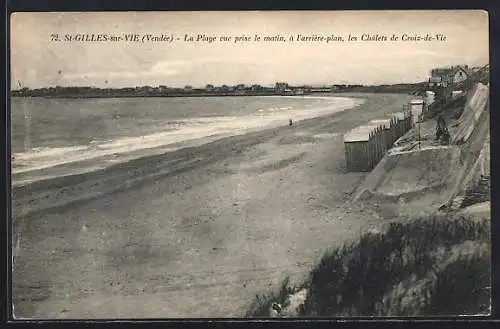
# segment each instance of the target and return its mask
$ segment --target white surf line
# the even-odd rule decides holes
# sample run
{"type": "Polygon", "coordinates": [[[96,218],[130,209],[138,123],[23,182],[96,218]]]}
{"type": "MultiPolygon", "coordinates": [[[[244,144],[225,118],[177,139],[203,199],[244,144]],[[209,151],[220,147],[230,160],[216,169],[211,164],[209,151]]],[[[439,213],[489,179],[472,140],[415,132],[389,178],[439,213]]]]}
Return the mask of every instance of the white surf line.
{"type": "MultiPolygon", "coordinates": [[[[344,103],[338,104],[334,103],[321,106],[314,110],[291,110],[285,113],[266,116],[263,122],[261,117],[252,116],[236,117],[232,116],[207,118],[194,118],[181,120],[192,125],[178,130],[172,130],[136,137],[123,138],[101,144],[95,144],[83,146],[53,148],[27,154],[19,153],[14,155],[12,174],[17,174],[49,168],[56,166],[109,157],[124,157],[124,159],[117,158],[111,159],[107,162],[127,161],[134,158],[133,153],[148,150],[156,150],[162,153],[176,150],[190,146],[168,147],[178,143],[194,143],[198,146],[204,143],[195,143],[204,139],[206,143],[232,136],[237,136],[262,130],[276,128],[283,125],[284,120],[290,116],[296,118],[296,122],[320,117],[353,109],[362,104],[364,100],[358,99],[344,98],[343,102],[349,100],[349,104],[344,103]],[[20,167],[15,168],[16,162],[20,167]]],[[[143,157],[143,154],[135,157],[143,157]]]]}

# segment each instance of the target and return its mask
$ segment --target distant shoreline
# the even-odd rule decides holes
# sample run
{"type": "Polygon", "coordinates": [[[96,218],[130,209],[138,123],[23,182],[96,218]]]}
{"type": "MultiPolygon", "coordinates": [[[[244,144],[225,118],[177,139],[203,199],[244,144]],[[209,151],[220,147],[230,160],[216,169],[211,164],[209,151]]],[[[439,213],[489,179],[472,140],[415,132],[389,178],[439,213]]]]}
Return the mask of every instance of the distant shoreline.
{"type": "Polygon", "coordinates": [[[52,99],[65,98],[69,99],[82,98],[184,98],[188,97],[192,98],[213,97],[252,97],[275,96],[298,97],[303,97],[319,95],[323,96],[328,95],[334,96],[339,94],[350,93],[373,93],[377,94],[388,93],[393,93],[402,94],[411,92],[415,89],[405,88],[379,88],[362,87],[358,88],[355,88],[343,90],[337,90],[328,92],[324,91],[318,92],[312,92],[299,94],[291,93],[245,93],[241,94],[229,93],[181,93],[157,95],[153,94],[94,94],[90,95],[86,94],[72,94],[66,95],[62,94],[56,95],[45,95],[31,94],[21,95],[18,93],[12,93],[10,97],[17,98],[48,98],[52,99]]]}
{"type": "Polygon", "coordinates": [[[335,85],[328,87],[317,88],[293,87],[286,89],[261,88],[259,89],[217,89],[213,90],[196,88],[183,90],[179,88],[168,89],[152,87],[128,88],[111,88],[105,89],[89,87],[54,87],[33,89],[27,88],[23,88],[15,90],[11,90],[11,97],[32,97],[55,98],[126,98],[149,97],[227,97],[272,96],[294,96],[298,97],[311,95],[324,94],[332,94],[357,92],[368,93],[412,93],[426,87],[424,83],[403,83],[405,84],[363,86],[364,85],[335,85]]]}
{"type": "Polygon", "coordinates": [[[158,95],[28,95],[24,96],[18,95],[13,95],[10,97],[23,98],[86,98],[169,98],[192,97],[236,97],[269,96],[293,96],[295,97],[308,96],[312,94],[283,94],[263,93],[261,94],[180,94],[158,95]]]}

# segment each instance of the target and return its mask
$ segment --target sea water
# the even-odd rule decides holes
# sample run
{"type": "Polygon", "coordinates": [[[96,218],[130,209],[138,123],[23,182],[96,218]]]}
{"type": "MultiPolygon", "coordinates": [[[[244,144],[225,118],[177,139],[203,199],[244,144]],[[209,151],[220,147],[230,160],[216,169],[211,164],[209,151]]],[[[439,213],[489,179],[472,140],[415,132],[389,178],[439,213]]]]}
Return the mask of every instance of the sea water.
{"type": "Polygon", "coordinates": [[[12,173],[18,173],[110,155],[125,154],[135,151],[169,146],[192,140],[213,140],[214,138],[242,134],[252,131],[286,125],[290,118],[295,122],[305,119],[326,115],[352,108],[361,103],[361,99],[325,96],[243,96],[239,97],[111,98],[85,98],[75,99],[53,98],[11,98],[11,135],[12,173]]]}

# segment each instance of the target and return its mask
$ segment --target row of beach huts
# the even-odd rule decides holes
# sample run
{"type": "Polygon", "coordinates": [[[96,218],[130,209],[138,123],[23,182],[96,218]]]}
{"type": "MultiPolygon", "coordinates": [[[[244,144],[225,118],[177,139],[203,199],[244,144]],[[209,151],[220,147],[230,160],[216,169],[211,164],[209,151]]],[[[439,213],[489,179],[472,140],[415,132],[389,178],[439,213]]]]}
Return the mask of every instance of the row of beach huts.
{"type": "MultiPolygon", "coordinates": [[[[467,91],[477,84],[478,79],[483,81],[489,74],[489,65],[470,69],[466,66],[454,66],[450,68],[432,70],[428,88],[432,90],[441,89],[440,96],[435,99],[436,94],[429,90],[425,92],[425,96],[411,100],[407,105],[403,106],[402,112],[394,113],[383,119],[373,120],[368,123],[353,129],[344,135],[345,154],[347,171],[352,172],[362,172],[371,171],[400,138],[408,132],[418,121],[423,121],[425,117],[430,117],[438,110],[450,102],[467,95],[467,91]]],[[[486,95],[489,89],[489,85],[479,85],[474,92],[480,96],[473,96],[470,104],[481,110],[475,111],[468,111],[471,113],[465,122],[468,123],[457,134],[458,138],[468,138],[481,112],[487,99],[486,95]]]]}
{"type": "Polygon", "coordinates": [[[404,135],[418,122],[423,119],[429,104],[434,101],[433,94],[427,92],[426,99],[415,99],[404,105],[402,111],[393,113],[382,119],[373,120],[363,125],[354,128],[344,135],[344,139],[346,166],[348,172],[364,172],[371,171],[385,155],[395,142],[404,135]]]}

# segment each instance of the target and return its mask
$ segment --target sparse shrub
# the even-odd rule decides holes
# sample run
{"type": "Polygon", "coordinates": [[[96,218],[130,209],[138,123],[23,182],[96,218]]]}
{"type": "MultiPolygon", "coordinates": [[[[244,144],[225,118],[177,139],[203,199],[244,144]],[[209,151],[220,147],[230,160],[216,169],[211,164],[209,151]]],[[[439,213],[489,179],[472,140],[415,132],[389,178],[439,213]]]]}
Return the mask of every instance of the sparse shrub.
{"type": "Polygon", "coordinates": [[[287,304],[288,300],[288,296],[301,289],[295,285],[291,285],[289,276],[287,276],[282,282],[278,290],[265,294],[257,295],[251,305],[249,310],[246,315],[248,317],[268,317],[271,306],[273,302],[279,303],[284,307],[288,306],[287,304]]]}
{"type": "Polygon", "coordinates": [[[481,255],[475,254],[470,256],[466,255],[462,255],[455,261],[451,263],[442,271],[437,274],[436,280],[436,284],[431,294],[431,299],[425,310],[425,314],[442,315],[472,315],[482,313],[488,310],[490,305],[490,298],[491,262],[489,252],[481,255]]]}

